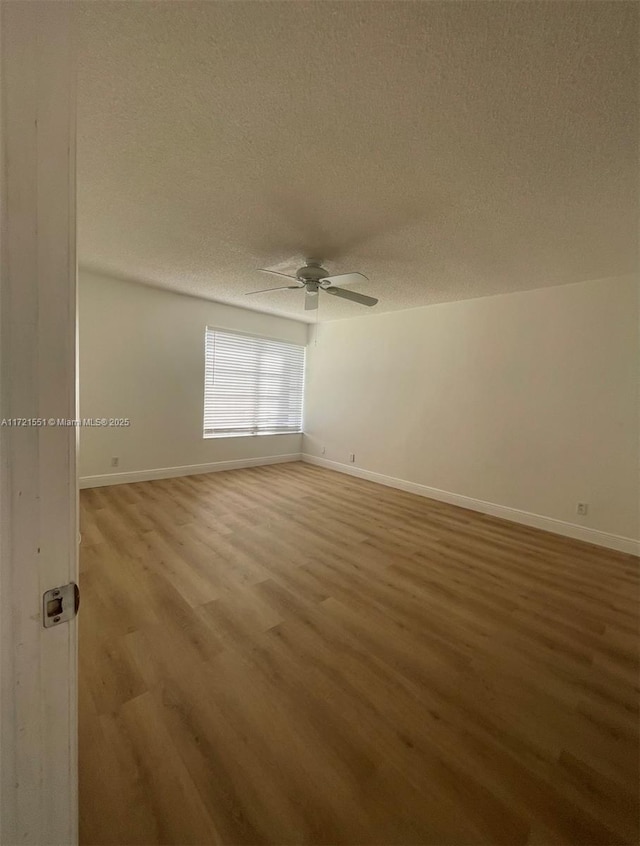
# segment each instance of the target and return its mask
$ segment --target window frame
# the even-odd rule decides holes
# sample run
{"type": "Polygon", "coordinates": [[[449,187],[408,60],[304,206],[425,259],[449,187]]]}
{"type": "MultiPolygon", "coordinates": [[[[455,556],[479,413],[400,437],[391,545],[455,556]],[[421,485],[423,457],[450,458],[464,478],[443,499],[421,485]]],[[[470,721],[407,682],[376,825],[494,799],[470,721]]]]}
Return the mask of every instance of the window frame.
{"type": "Polygon", "coordinates": [[[232,329],[206,324],[204,334],[204,366],[202,436],[203,440],[216,439],[287,435],[298,435],[304,433],[304,397],[306,374],[306,344],[287,340],[280,338],[250,331],[232,329]],[[300,422],[299,429],[287,431],[235,431],[207,432],[206,422],[207,374],[207,356],[208,336],[210,332],[236,336],[242,338],[271,342],[300,348],[302,352],[302,379],[300,391],[300,422]]]}

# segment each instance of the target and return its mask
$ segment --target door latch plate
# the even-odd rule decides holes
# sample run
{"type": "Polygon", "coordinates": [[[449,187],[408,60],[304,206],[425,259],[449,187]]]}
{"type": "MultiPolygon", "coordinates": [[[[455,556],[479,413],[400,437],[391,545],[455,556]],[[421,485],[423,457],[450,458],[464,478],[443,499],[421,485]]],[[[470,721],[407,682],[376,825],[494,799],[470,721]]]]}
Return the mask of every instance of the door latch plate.
{"type": "Polygon", "coordinates": [[[45,592],[43,596],[43,624],[45,628],[51,627],[68,621],[77,615],[79,604],[79,588],[74,582],[69,583],[69,584],[51,589],[45,592]]]}

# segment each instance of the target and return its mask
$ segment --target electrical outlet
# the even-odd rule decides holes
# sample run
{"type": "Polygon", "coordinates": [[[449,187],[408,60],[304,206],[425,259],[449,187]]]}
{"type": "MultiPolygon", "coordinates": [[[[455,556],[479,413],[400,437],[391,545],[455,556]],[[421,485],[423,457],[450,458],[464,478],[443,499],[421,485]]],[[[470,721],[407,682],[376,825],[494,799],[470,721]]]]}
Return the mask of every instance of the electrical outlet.
{"type": "Polygon", "coordinates": [[[588,512],[588,503],[578,502],[576,509],[577,514],[581,516],[586,516],[588,512]]]}
{"type": "Polygon", "coordinates": [[[111,460],[111,466],[114,467],[118,467],[119,465],[119,457],[112,457],[111,460]]]}
{"type": "Polygon", "coordinates": [[[350,453],[349,456],[349,461],[352,463],[356,462],[355,461],[355,453],[350,453]]]}

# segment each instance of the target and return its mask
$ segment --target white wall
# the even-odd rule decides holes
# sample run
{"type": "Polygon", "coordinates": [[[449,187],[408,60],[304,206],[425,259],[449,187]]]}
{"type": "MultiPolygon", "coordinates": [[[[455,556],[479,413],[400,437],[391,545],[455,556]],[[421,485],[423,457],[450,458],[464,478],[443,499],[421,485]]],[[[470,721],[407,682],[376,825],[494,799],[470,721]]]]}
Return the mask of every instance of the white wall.
{"type": "Polygon", "coordinates": [[[79,474],[81,478],[215,463],[296,454],[301,451],[301,435],[284,435],[203,439],[204,337],[206,325],[258,334],[302,344],[306,343],[306,324],[105,277],[81,270],[79,277],[79,392],[81,417],[131,418],[130,428],[82,428],[80,436],[79,474]],[[119,467],[111,468],[111,457],[119,457],[119,467]]]}
{"type": "Polygon", "coordinates": [[[630,279],[592,282],[470,300],[323,324],[308,347],[304,452],[317,457],[326,446],[325,459],[348,464],[348,453],[356,453],[356,466],[377,473],[629,538],[638,538],[638,283],[630,279]],[[576,502],[589,502],[588,517],[576,516],[576,502]]]}

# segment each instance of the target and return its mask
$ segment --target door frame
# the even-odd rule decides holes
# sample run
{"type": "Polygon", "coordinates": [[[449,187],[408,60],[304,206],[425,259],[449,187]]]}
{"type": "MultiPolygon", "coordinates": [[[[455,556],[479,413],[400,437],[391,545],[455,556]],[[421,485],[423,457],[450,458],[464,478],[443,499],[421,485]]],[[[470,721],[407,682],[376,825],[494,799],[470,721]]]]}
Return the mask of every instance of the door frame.
{"type": "MultiPolygon", "coordinates": [[[[73,420],[77,417],[76,354],[75,56],[71,2],[0,0],[0,59],[1,63],[0,148],[2,167],[0,262],[0,419],[73,420]]],[[[0,427],[0,836],[1,844],[76,844],[78,839],[77,774],[77,620],[44,629],[42,621],[42,596],[44,591],[78,579],[78,509],[76,469],[77,427],[37,424],[0,427]]]]}

